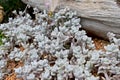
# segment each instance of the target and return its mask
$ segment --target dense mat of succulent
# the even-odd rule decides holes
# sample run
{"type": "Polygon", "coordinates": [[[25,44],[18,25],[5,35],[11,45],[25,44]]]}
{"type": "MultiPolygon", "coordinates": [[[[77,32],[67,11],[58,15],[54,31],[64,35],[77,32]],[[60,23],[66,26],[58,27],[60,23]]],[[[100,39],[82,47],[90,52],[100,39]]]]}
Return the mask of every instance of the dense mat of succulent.
{"type": "Polygon", "coordinates": [[[16,73],[18,78],[22,78],[25,80],[40,80],[38,79],[45,80],[68,80],[72,79],[79,80],[107,80],[111,79],[111,77],[115,75],[120,74],[120,49],[119,51],[120,43],[120,39],[115,38],[115,34],[109,33],[108,33],[111,43],[110,45],[105,46],[105,51],[99,50],[95,50],[95,47],[91,38],[87,36],[85,31],[81,29],[80,20],[81,19],[76,16],[76,12],[72,11],[67,8],[59,10],[59,11],[52,15],[52,16],[48,15],[46,11],[39,13],[37,9],[35,7],[34,9],[34,13],[37,17],[33,21],[28,13],[19,12],[19,15],[14,11],[16,18],[12,19],[13,18],[9,18],[9,22],[0,25],[0,31],[1,29],[6,38],[2,39],[3,45],[0,46],[0,79],[4,79],[3,78],[4,75],[10,73],[10,71],[6,69],[7,61],[11,60],[13,61],[20,62],[18,61],[25,62],[23,66],[14,68],[15,72],[16,73]]]}

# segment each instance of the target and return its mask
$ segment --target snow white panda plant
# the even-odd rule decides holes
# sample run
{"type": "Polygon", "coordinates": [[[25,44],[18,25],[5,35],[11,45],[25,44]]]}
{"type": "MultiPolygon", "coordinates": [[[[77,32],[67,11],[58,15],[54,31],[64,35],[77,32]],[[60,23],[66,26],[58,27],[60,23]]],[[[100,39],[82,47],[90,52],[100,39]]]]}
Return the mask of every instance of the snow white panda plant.
{"type": "MultiPolygon", "coordinates": [[[[119,60],[117,56],[120,54],[119,51],[118,44],[114,43],[105,47],[106,51],[106,52],[100,50],[96,50],[91,37],[88,37],[85,31],[81,29],[80,18],[77,17],[77,13],[67,8],[63,9],[61,9],[57,12],[54,13],[52,17],[49,16],[45,10],[41,12],[38,12],[37,8],[34,8],[34,14],[36,15],[36,19],[32,20],[30,15],[26,12],[25,15],[21,15],[24,13],[20,11],[16,18],[12,19],[13,18],[10,18],[8,23],[0,24],[0,28],[3,32],[9,39],[3,41],[4,43],[5,44],[0,47],[0,56],[3,56],[6,52],[7,56],[7,60],[5,57],[0,58],[1,63],[0,64],[2,66],[6,66],[6,62],[9,60],[19,61],[23,61],[24,62],[24,66],[18,68],[14,68],[15,72],[16,73],[18,78],[22,77],[25,80],[35,80],[39,79],[44,80],[52,80],[50,79],[59,80],[68,80],[73,79],[78,80],[82,79],[83,80],[99,80],[100,78],[99,74],[101,73],[105,73],[105,75],[108,70],[112,73],[117,74],[119,74],[119,70],[120,70],[118,66],[116,66],[119,62],[119,60]],[[98,72],[94,73],[98,76],[95,76],[92,72],[94,69],[94,67],[98,67],[98,72]],[[21,47],[23,48],[21,51],[21,47]],[[112,62],[113,64],[110,63],[112,62]]],[[[4,72],[3,68],[5,67],[0,67],[1,70],[0,75],[1,80],[4,76],[4,72]]],[[[104,77],[107,78],[109,77],[109,75],[104,77]]],[[[118,43],[119,42],[118,38],[117,40],[116,38],[116,43],[118,39],[118,43]]],[[[16,15],[15,11],[14,12],[16,15]]],[[[115,42],[115,37],[114,40],[115,42]]]]}

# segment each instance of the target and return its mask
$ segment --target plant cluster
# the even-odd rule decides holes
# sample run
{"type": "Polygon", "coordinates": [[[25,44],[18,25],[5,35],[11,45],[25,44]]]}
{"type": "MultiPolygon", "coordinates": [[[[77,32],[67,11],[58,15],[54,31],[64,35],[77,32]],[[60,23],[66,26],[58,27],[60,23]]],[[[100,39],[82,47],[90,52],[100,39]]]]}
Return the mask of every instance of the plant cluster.
{"type": "Polygon", "coordinates": [[[21,78],[21,77],[25,80],[40,80],[38,79],[45,80],[68,80],[72,79],[79,80],[98,80],[103,79],[110,80],[113,75],[120,74],[120,49],[119,51],[120,43],[120,39],[115,38],[115,34],[111,33],[108,33],[111,43],[110,45],[105,46],[105,52],[100,50],[95,50],[95,47],[93,43],[92,38],[87,36],[85,31],[81,29],[80,18],[77,17],[77,13],[76,12],[69,9],[68,8],[62,9],[55,13],[50,17],[45,10],[41,12],[40,12],[35,8],[34,7],[35,20],[32,20],[30,14],[26,13],[20,11],[18,15],[15,10],[13,13],[16,15],[16,18],[9,18],[9,22],[0,25],[0,29],[7,38],[2,39],[3,45],[0,46],[0,79],[2,79],[4,75],[8,72],[4,70],[8,60],[20,61],[24,61],[24,66],[18,68],[14,68],[16,74],[17,73],[17,78],[21,78]],[[21,51],[21,47],[23,48],[21,51]]]}

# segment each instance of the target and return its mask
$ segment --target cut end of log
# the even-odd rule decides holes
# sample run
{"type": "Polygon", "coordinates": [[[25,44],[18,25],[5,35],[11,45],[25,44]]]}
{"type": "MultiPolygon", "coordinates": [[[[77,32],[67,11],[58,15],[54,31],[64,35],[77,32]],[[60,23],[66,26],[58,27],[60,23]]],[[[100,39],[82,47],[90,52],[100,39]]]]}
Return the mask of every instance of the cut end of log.
{"type": "Polygon", "coordinates": [[[1,5],[0,7],[0,23],[3,21],[4,15],[3,7],[1,5]]]}

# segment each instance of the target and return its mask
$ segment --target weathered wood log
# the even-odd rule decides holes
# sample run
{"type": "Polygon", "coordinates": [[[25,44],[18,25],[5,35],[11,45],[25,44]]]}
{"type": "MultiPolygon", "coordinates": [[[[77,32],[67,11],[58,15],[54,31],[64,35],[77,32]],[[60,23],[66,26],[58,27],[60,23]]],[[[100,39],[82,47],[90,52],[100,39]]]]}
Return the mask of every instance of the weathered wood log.
{"type": "MultiPolygon", "coordinates": [[[[64,2],[63,0],[59,0],[59,2],[57,3],[57,6],[58,8],[63,8],[67,6],[71,9],[72,9],[78,12],[78,16],[80,16],[81,17],[81,23],[84,29],[86,29],[88,32],[93,33],[94,35],[97,35],[97,36],[105,39],[109,39],[107,38],[107,34],[108,32],[112,32],[114,33],[117,34],[117,37],[120,37],[120,7],[119,7],[119,4],[116,3],[119,2],[119,0],[79,0],[79,2],[77,2],[73,0],[65,0],[64,2]]],[[[32,1],[32,2],[29,2],[29,0],[27,0],[28,1],[27,3],[31,5],[32,4],[32,7],[34,5],[34,7],[38,7],[39,9],[44,8],[45,9],[46,7],[45,6],[44,3],[45,3],[44,0],[43,0],[43,3],[42,0],[39,1],[39,0],[34,0],[34,1],[33,0],[30,0],[30,1],[32,1]],[[38,4],[38,5],[35,5],[33,3],[35,3],[35,1],[36,1],[36,4],[38,4]],[[38,3],[39,3],[39,4],[38,3]],[[44,7],[43,7],[44,6],[44,7]]],[[[26,0],[23,0],[26,3],[25,1],[26,1],[26,0]]]]}

